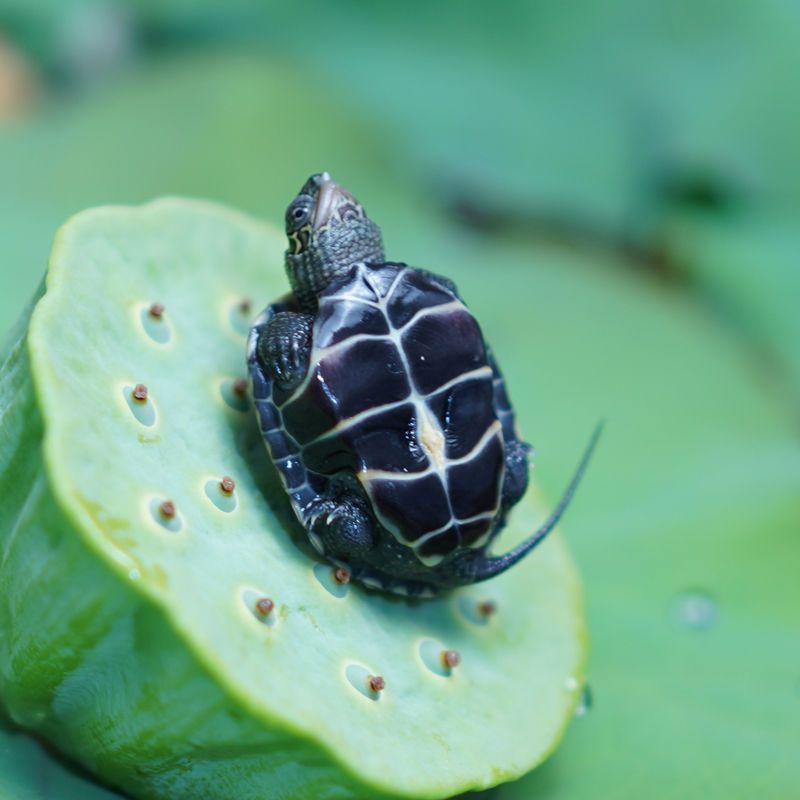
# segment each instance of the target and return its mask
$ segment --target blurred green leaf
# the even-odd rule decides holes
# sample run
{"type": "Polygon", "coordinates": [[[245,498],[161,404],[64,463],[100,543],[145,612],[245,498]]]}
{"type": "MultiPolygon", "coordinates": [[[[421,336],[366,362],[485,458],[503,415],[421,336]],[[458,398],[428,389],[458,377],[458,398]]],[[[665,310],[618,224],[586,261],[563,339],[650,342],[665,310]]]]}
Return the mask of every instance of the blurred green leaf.
{"type": "Polygon", "coordinates": [[[388,125],[423,174],[456,180],[486,203],[524,208],[547,219],[560,216],[580,224],[637,233],[660,202],[664,185],[675,173],[728,185],[757,204],[800,207],[800,170],[795,154],[800,127],[800,106],[787,100],[797,92],[800,57],[796,44],[800,28],[800,6],[778,0],[710,0],[644,4],[635,0],[592,0],[581,5],[580,14],[564,2],[507,0],[487,6],[464,6],[456,13],[448,2],[414,2],[374,5],[352,0],[334,5],[312,0],[304,9],[321,35],[309,35],[306,27],[293,25],[294,8],[277,9],[269,41],[318,68],[320,79],[342,87],[361,100],[368,112],[388,125]]]}
{"type": "MultiPolygon", "coordinates": [[[[637,234],[663,202],[663,188],[674,177],[714,182],[760,206],[799,208],[800,195],[795,144],[800,133],[800,105],[789,101],[797,92],[800,57],[796,44],[800,28],[800,6],[780,0],[711,0],[645,4],[632,0],[587,0],[577,15],[570,6],[550,0],[501,0],[491,6],[465,5],[454,13],[452,4],[443,0],[377,4],[346,0],[335,4],[309,0],[300,12],[295,6],[240,0],[221,6],[211,2],[136,0],[125,5],[135,38],[147,53],[171,47],[239,42],[264,45],[315,72],[322,87],[336,87],[358,100],[365,115],[381,123],[417,173],[479,195],[485,204],[522,206],[535,215],[637,234]]],[[[76,19],[102,19],[122,7],[116,0],[80,0],[67,4],[0,0],[0,23],[7,17],[20,32],[33,31],[42,51],[62,48],[76,19]]]]}
{"type": "MultiPolygon", "coordinates": [[[[554,498],[567,478],[595,418],[608,417],[607,432],[564,526],[585,578],[592,650],[588,673],[595,704],[586,717],[575,721],[555,757],[519,784],[499,792],[500,799],[620,797],[791,797],[800,778],[800,642],[796,612],[800,606],[800,451],[793,428],[758,377],[741,346],[694,301],[590,256],[464,241],[461,284],[504,365],[524,435],[537,445],[535,477],[554,498]]],[[[434,267],[452,273],[450,262],[434,267]]]]}
{"type": "MultiPolygon", "coordinates": [[[[43,274],[55,229],[70,215],[90,206],[112,203],[137,203],[165,193],[207,196],[265,216],[280,223],[287,202],[310,173],[324,169],[343,176],[354,186],[379,189],[373,174],[388,175],[384,147],[355,122],[346,105],[313,88],[294,67],[254,56],[217,54],[159,61],[115,85],[102,88],[67,107],[56,107],[29,122],[0,131],[0,219],[2,223],[2,291],[0,295],[0,330],[7,329],[43,274]]],[[[413,210],[399,207],[392,191],[381,191],[373,205],[383,205],[385,217],[406,216],[413,210]]]]}
{"type": "Polygon", "coordinates": [[[711,300],[728,320],[756,350],[761,361],[788,389],[789,400],[797,422],[800,405],[800,226],[792,220],[779,217],[727,217],[720,219],[709,215],[695,214],[681,216],[665,227],[670,256],[685,273],[694,287],[711,300]]]}
{"type": "MultiPolygon", "coordinates": [[[[577,720],[555,757],[526,780],[498,792],[501,799],[615,797],[792,796],[800,777],[796,754],[800,733],[800,641],[797,636],[800,552],[800,456],[788,416],[762,382],[745,347],[688,295],[666,289],[596,253],[484,238],[441,223],[430,198],[414,192],[395,164],[453,164],[483,170],[478,141],[486,141],[486,171],[499,191],[556,208],[580,208],[611,225],[634,198],[648,196],[615,168],[613,124],[598,145],[586,131],[603,131],[576,112],[574,142],[549,151],[545,144],[567,128],[553,123],[552,133],[530,152],[525,124],[513,140],[500,105],[480,119],[485,140],[468,134],[480,104],[464,94],[447,96],[445,76],[462,86],[503,87],[503,74],[479,83],[481,65],[464,73],[436,32],[446,21],[439,5],[432,5],[431,28],[415,32],[421,49],[400,49],[407,23],[394,13],[365,5],[360,23],[342,11],[317,20],[331,42],[313,61],[336,67],[337,80],[376,104],[369,125],[336,93],[316,88],[284,62],[220,54],[157,63],[121,84],[21,129],[0,132],[0,219],[4,220],[0,322],[6,324],[39,278],[55,226],[79,207],[108,202],[137,202],[163,192],[207,195],[279,222],[286,202],[309,172],[326,167],[356,193],[383,227],[389,256],[454,276],[481,321],[508,377],[524,434],[538,446],[535,477],[554,498],[563,486],[597,417],[608,417],[608,428],[595,462],[566,521],[566,531],[585,576],[593,651],[589,672],[596,703],[585,719],[577,720]],[[598,171],[580,192],[588,167],[568,172],[567,156],[583,144],[598,171]],[[455,125],[449,110],[420,122],[436,101],[464,107],[455,125]],[[714,610],[698,628],[686,591],[714,610]],[[414,76],[408,86],[378,75],[387,63],[414,76]],[[389,154],[415,135],[419,148],[410,162],[389,154]],[[383,47],[370,24],[388,29],[383,47]],[[375,136],[373,121],[390,125],[375,136]],[[349,18],[352,40],[340,32],[349,18]],[[411,83],[422,97],[412,103],[411,83]]],[[[773,181],[787,149],[754,118],[750,140],[725,131],[752,65],[750,52],[774,28],[777,53],[756,70],[788,63],[778,6],[766,28],[738,2],[730,12],[735,22],[708,38],[699,23],[714,28],[722,6],[672,23],[668,49],[685,44],[686,52],[664,71],[636,67],[660,63],[652,39],[623,43],[639,52],[642,62],[615,50],[610,34],[619,18],[586,8],[567,25],[556,8],[537,22],[542,41],[532,51],[571,65],[584,97],[596,80],[594,108],[602,107],[608,71],[643,83],[673,85],[685,128],[664,123],[663,129],[689,131],[657,152],[695,155],[676,159],[727,173],[763,175],[772,204],[790,203],[792,167],[773,181]],[[717,105],[719,80],[727,70],[731,85],[717,105]],[[593,54],[578,71],[575,53],[583,47],[593,54]],[[704,148],[692,131],[703,129],[704,148]]],[[[687,263],[709,264],[714,283],[740,248],[737,230],[699,236],[686,227],[681,251],[687,263]]],[[[562,109],[555,70],[540,77],[551,98],[543,105],[510,91],[509,97],[544,115],[562,109]]],[[[783,287],[756,305],[748,288],[736,290],[761,327],[786,295],[783,287]]],[[[773,250],[776,287],[788,286],[790,245],[773,250]]],[[[480,25],[450,14],[457,50],[480,25]]],[[[520,47],[522,18],[505,18],[508,50],[520,47]]],[[[771,335],[788,349],[793,329],[785,316],[771,335]]],[[[631,169],[648,186],[660,186],[659,169],[631,169]]],[[[669,215],[656,205],[641,212],[650,225],[669,215]]],[[[763,253],[748,251],[738,281],[763,253]]],[[[496,45],[486,44],[476,63],[486,65],[496,45]]],[[[659,156],[635,164],[673,163],[659,156]]]]}
{"type": "MultiPolygon", "coordinates": [[[[780,0],[710,0],[643,4],[634,0],[589,0],[577,15],[571,7],[551,0],[502,0],[490,7],[464,6],[454,15],[451,3],[414,0],[401,4],[370,4],[355,0],[334,4],[308,0],[300,16],[294,5],[266,7],[255,0],[237,0],[222,7],[210,2],[136,0],[124,6],[140,56],[185,46],[264,45],[282,57],[285,73],[301,71],[314,77],[315,91],[285,76],[285,86],[269,79],[262,98],[256,88],[264,67],[238,79],[256,109],[269,99],[285,110],[272,141],[297,144],[285,133],[291,125],[308,146],[324,127],[326,138],[354,113],[381,127],[386,148],[440,199],[457,199],[540,227],[588,231],[615,241],[619,237],[650,247],[658,243],[663,225],[686,200],[740,208],[743,228],[760,227],[766,214],[789,215],[792,228],[800,210],[800,167],[795,151],[800,132],[800,104],[795,102],[800,72],[800,6],[780,0]]],[[[203,176],[178,175],[201,148],[212,150],[211,134],[244,156],[255,153],[256,132],[234,131],[240,120],[218,117],[245,103],[230,96],[217,113],[209,108],[234,73],[226,67],[208,88],[176,77],[170,88],[177,108],[163,108],[163,100],[141,103],[139,116],[123,117],[129,130],[120,133],[111,116],[134,104],[133,85],[143,92],[157,80],[151,72],[118,87],[123,97],[100,112],[94,125],[124,143],[140,173],[130,183],[150,187],[147,197],[164,191],[215,194],[236,185],[228,201],[261,212],[248,178],[236,166],[203,176]],[[189,145],[179,162],[163,169],[164,156],[176,147],[176,139],[189,145]],[[147,141],[147,132],[166,133],[164,148],[147,141]],[[201,108],[210,110],[191,130],[185,124],[201,108]]],[[[69,4],[0,0],[0,19],[50,57],[74,39],[75,20],[112,20],[121,7],[115,0],[78,0],[69,4]]],[[[761,334],[750,324],[755,316],[786,316],[763,296],[753,299],[759,308],[741,308],[732,316],[786,362],[791,344],[779,330],[761,334]]],[[[705,293],[720,307],[730,303],[727,281],[701,280],[705,293]]],[[[794,287],[785,269],[777,271],[774,300],[787,296],[794,287]]],[[[96,172],[124,186],[125,167],[96,172]]],[[[760,268],[739,254],[745,281],[760,268]]],[[[90,194],[59,184],[60,192],[90,194]]],[[[732,234],[739,241],[749,237],[743,229],[732,234]]]]}

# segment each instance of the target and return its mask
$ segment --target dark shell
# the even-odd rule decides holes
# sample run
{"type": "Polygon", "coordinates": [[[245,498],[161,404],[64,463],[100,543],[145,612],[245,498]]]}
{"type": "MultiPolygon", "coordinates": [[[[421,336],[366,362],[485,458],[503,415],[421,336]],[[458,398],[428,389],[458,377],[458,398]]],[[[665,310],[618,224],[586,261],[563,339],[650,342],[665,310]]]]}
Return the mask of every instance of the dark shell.
{"type": "MultiPolygon", "coordinates": [[[[274,460],[285,459],[279,467],[300,516],[306,499],[325,485],[326,479],[345,469],[355,471],[370,500],[378,520],[402,544],[410,546],[424,564],[433,565],[461,547],[482,547],[490,537],[499,510],[504,458],[503,430],[495,410],[493,378],[479,326],[467,308],[451,293],[421,273],[403,265],[387,264],[377,267],[358,266],[347,280],[334,284],[320,296],[309,373],[289,397],[276,388],[271,395],[273,409],[260,412],[274,417],[274,434],[264,431],[274,460]]],[[[259,398],[259,387],[255,385],[256,401],[263,407],[268,397],[259,398]]]]}

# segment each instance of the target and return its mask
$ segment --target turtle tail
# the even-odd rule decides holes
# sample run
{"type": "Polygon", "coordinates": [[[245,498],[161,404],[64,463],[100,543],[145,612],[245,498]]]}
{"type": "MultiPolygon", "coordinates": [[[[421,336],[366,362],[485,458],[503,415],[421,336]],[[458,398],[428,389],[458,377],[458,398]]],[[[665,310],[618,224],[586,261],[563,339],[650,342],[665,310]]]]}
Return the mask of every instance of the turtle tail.
{"type": "Polygon", "coordinates": [[[556,525],[569,505],[582,478],[593,453],[605,423],[601,421],[596,427],[585,450],[580,462],[567,488],[558,504],[544,524],[527,539],[508,552],[500,556],[487,556],[480,559],[474,573],[473,582],[479,582],[496,576],[504,572],[525,557],[535,546],[539,544],[556,525]]]}

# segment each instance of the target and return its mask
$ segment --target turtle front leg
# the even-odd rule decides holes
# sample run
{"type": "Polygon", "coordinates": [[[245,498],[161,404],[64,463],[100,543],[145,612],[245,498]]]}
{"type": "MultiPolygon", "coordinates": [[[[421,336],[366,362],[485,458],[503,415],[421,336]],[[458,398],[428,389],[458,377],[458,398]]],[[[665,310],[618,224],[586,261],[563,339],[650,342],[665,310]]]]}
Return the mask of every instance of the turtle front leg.
{"type": "Polygon", "coordinates": [[[284,390],[291,390],[301,382],[308,368],[312,344],[313,315],[286,311],[277,313],[261,331],[257,347],[258,357],[267,372],[284,390]]]}

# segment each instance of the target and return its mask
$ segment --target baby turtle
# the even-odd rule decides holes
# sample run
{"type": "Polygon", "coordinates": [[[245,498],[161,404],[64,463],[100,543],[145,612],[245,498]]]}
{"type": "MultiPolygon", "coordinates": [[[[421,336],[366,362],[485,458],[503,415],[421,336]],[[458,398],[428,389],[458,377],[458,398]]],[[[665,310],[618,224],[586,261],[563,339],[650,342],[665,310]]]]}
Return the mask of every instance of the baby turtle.
{"type": "Polygon", "coordinates": [[[248,359],[260,429],[296,514],[317,552],[364,584],[399,594],[426,596],[498,575],[526,555],[558,521],[577,485],[596,440],[595,434],[560,504],[539,531],[505,555],[491,556],[486,552],[528,484],[528,445],[519,439],[503,379],[477,323],[449,279],[385,259],[380,230],[353,196],[323,173],[310,177],[286,211],[286,269],[293,292],[268,306],[250,331],[248,359]]]}

